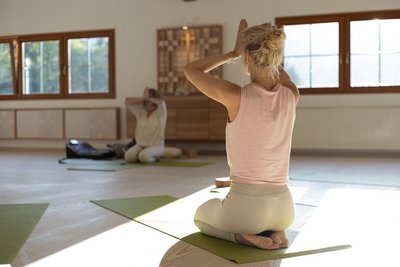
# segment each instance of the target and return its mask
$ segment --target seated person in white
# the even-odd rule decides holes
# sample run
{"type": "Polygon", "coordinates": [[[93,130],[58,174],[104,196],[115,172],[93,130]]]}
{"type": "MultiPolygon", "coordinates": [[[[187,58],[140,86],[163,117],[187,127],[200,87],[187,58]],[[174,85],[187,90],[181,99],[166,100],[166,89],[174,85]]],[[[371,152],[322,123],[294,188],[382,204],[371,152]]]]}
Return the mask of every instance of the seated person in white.
{"type": "Polygon", "coordinates": [[[161,97],[159,93],[156,89],[145,87],[142,98],[137,98],[127,99],[125,104],[130,111],[135,115],[136,119],[135,140],[137,144],[125,152],[124,159],[128,162],[154,162],[164,155],[165,148],[164,143],[165,130],[167,118],[167,110],[165,102],[161,97]]]}

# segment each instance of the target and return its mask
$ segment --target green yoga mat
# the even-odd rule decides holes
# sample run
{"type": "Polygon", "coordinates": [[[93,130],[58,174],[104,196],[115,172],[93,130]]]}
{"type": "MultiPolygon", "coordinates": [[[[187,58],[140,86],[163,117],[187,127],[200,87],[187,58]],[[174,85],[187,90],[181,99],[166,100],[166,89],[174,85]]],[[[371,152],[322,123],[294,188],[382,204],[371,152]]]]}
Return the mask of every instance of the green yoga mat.
{"type": "Polygon", "coordinates": [[[68,170],[93,171],[117,171],[146,166],[171,167],[200,167],[205,166],[211,164],[210,162],[198,162],[184,161],[175,159],[167,158],[163,158],[158,161],[151,163],[127,163],[124,161],[119,160],[117,161],[112,161],[90,160],[84,159],[80,161],[76,159],[68,160],[63,160],[63,163],[68,164],[73,164],[74,166],[67,167],[68,170]],[[101,163],[104,162],[104,164],[101,163]]]}
{"type": "Polygon", "coordinates": [[[0,207],[0,264],[10,264],[15,258],[38,222],[47,208],[49,204],[2,204],[0,207]]]}
{"type": "MultiPolygon", "coordinates": [[[[290,244],[289,248],[270,251],[255,248],[219,239],[202,234],[193,223],[193,217],[196,207],[208,199],[215,196],[215,193],[210,194],[208,189],[207,189],[182,199],[175,200],[169,196],[157,196],[120,199],[98,200],[92,202],[98,205],[171,236],[182,240],[222,257],[240,264],[260,261],[264,261],[312,254],[332,251],[349,248],[349,245],[337,244],[331,244],[325,241],[321,244],[308,244],[306,239],[298,240],[299,232],[290,230],[287,233],[290,244]]],[[[305,223],[298,222],[298,226],[305,223]]]]}
{"type": "MultiPolygon", "coordinates": [[[[208,251],[215,254],[240,264],[255,262],[274,260],[313,254],[333,251],[350,248],[350,245],[341,245],[311,249],[289,251],[289,249],[270,250],[270,251],[263,250],[247,246],[238,244],[217,238],[211,237],[198,232],[180,239],[208,251]]],[[[287,230],[286,234],[290,243],[294,242],[298,232],[287,230]]]]}
{"type": "Polygon", "coordinates": [[[169,196],[152,196],[148,197],[130,198],[120,199],[102,200],[90,201],[111,211],[115,212],[130,219],[133,219],[138,217],[170,203],[176,200],[176,198],[169,196]]]}

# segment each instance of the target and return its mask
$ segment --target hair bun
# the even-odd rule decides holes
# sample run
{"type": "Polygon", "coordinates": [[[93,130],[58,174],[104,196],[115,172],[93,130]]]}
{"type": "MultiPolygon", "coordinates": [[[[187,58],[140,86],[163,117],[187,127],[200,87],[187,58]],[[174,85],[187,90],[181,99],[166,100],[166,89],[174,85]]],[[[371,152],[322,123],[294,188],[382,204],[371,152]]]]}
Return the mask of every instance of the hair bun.
{"type": "Polygon", "coordinates": [[[282,62],[283,56],[283,47],[286,36],[282,28],[278,28],[268,23],[263,24],[254,26],[246,29],[244,33],[243,40],[243,44],[244,50],[249,54],[253,64],[256,66],[267,67],[275,74],[279,73],[279,68],[282,62]]]}
{"type": "Polygon", "coordinates": [[[282,29],[277,28],[275,27],[271,27],[268,31],[267,29],[266,40],[267,48],[274,50],[281,49],[283,46],[286,36],[282,29]]]}

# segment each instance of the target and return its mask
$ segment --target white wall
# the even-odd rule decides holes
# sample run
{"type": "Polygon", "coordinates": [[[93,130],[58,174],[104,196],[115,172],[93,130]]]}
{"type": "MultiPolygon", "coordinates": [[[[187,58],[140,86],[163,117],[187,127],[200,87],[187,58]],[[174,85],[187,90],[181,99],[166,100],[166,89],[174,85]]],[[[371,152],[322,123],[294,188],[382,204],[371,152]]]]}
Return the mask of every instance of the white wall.
{"type": "MultiPolygon", "coordinates": [[[[199,0],[187,3],[180,0],[8,0],[0,0],[0,36],[19,34],[41,33],[116,28],[116,81],[117,99],[95,100],[0,101],[0,108],[72,107],[86,107],[123,106],[125,97],[141,95],[142,90],[146,85],[157,86],[156,29],[179,26],[184,24],[193,25],[222,24],[224,28],[224,50],[229,51],[232,47],[238,22],[242,18],[247,18],[250,25],[267,21],[273,21],[275,17],[375,10],[400,9],[400,0],[327,0],[323,1],[319,0],[199,0]]],[[[400,109],[400,94],[358,94],[356,95],[325,95],[303,96],[299,104],[298,121],[293,144],[294,148],[331,149],[373,149],[400,150],[400,142],[392,135],[372,135],[367,132],[376,130],[377,125],[364,126],[371,115],[387,108],[400,109]],[[327,136],[320,134],[318,130],[324,120],[331,130],[327,136]],[[346,116],[346,111],[354,119],[354,123],[341,123],[340,117],[346,116]],[[357,142],[352,138],[343,143],[346,134],[357,136],[357,142]],[[325,116],[330,116],[332,125],[325,121],[325,116]],[[361,114],[357,108],[369,111],[361,114]],[[345,131],[339,130],[344,126],[348,127],[345,131]]],[[[0,147],[11,146],[37,146],[62,147],[61,142],[0,141],[0,147]]],[[[225,78],[242,84],[246,81],[242,73],[240,63],[225,67],[225,78]]],[[[387,129],[399,133],[400,124],[396,122],[387,129]]],[[[121,132],[125,134],[124,123],[125,115],[122,111],[121,124],[123,128],[121,132]]]]}

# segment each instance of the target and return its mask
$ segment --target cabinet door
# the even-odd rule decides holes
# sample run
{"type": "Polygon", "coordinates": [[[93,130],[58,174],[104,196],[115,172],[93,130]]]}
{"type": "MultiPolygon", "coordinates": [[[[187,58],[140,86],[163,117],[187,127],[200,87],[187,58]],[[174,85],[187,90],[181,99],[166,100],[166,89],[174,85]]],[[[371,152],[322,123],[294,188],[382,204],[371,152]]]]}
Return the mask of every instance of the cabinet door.
{"type": "Polygon", "coordinates": [[[182,140],[209,140],[209,112],[208,108],[185,108],[183,109],[177,109],[176,120],[177,125],[176,126],[176,131],[177,139],[182,140]]]}
{"type": "Polygon", "coordinates": [[[225,131],[227,120],[227,113],[224,108],[210,108],[209,128],[210,136],[209,135],[210,140],[225,140],[225,131]]]}
{"type": "Polygon", "coordinates": [[[63,123],[64,120],[63,115],[63,109],[43,109],[31,110],[27,109],[25,110],[17,110],[16,117],[16,131],[18,139],[63,139],[64,126],[63,123]]]}
{"type": "Polygon", "coordinates": [[[227,121],[227,112],[225,107],[221,104],[215,101],[211,100],[210,99],[209,108],[209,139],[212,140],[225,140],[225,129],[227,121]]]}
{"type": "Polygon", "coordinates": [[[14,110],[0,110],[0,139],[15,139],[16,137],[16,114],[14,110]]]}
{"type": "Polygon", "coordinates": [[[131,139],[135,139],[135,138],[136,119],[133,113],[127,108],[125,109],[126,115],[126,137],[131,139]]]}
{"type": "Polygon", "coordinates": [[[176,117],[177,117],[176,114],[177,114],[176,109],[168,109],[167,124],[166,123],[165,135],[165,139],[168,140],[176,140],[177,138],[177,131],[176,126],[177,128],[176,117]]]}
{"type": "Polygon", "coordinates": [[[65,138],[70,139],[78,139],[101,140],[116,140],[120,138],[119,133],[119,108],[87,108],[85,109],[67,109],[65,112],[65,138]]]}

